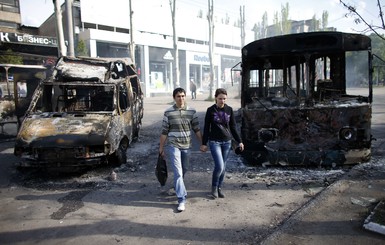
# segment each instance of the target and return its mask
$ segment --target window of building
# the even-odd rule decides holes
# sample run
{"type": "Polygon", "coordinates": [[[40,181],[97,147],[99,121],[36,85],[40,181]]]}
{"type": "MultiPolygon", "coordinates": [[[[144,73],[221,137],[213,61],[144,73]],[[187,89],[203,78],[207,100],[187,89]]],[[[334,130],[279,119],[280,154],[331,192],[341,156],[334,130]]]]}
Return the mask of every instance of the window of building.
{"type": "Polygon", "coordinates": [[[16,23],[9,22],[5,21],[0,21],[0,26],[3,27],[11,28],[16,29],[18,28],[18,24],[16,23]]]}
{"type": "Polygon", "coordinates": [[[96,24],[88,23],[83,23],[83,27],[86,29],[97,29],[97,28],[96,24]]]}
{"type": "Polygon", "coordinates": [[[129,34],[130,33],[129,29],[121,28],[117,27],[116,30],[116,32],[125,33],[129,34]]]}
{"type": "Polygon", "coordinates": [[[127,44],[110,43],[98,42],[97,43],[97,55],[100,57],[116,57],[120,58],[129,57],[129,51],[127,45],[127,44]]]}
{"type": "Polygon", "coordinates": [[[101,30],[109,31],[114,32],[115,31],[114,27],[103,25],[98,25],[98,29],[101,30]]]}
{"type": "Polygon", "coordinates": [[[16,13],[20,13],[19,5],[19,1],[17,0],[0,0],[0,11],[16,13]]]}
{"type": "Polygon", "coordinates": [[[186,41],[188,43],[195,43],[195,41],[196,40],[192,39],[187,38],[186,41]]]}

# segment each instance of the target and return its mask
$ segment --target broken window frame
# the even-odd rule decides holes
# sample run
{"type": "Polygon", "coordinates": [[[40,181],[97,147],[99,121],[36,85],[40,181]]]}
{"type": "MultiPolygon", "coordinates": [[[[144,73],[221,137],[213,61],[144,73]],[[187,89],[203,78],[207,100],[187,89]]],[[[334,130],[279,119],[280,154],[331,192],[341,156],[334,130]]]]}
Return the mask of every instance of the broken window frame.
{"type": "Polygon", "coordinates": [[[90,113],[112,113],[116,107],[114,104],[115,85],[111,84],[78,83],[76,82],[55,82],[55,84],[46,84],[38,88],[37,94],[38,92],[42,95],[34,97],[38,100],[31,102],[30,113],[40,113],[44,112],[57,113],[77,113],[81,112],[90,113]],[[76,94],[75,91],[79,91],[82,90],[86,92],[85,94],[76,94]],[[102,94],[104,95],[100,98],[96,98],[101,95],[102,94]]]}

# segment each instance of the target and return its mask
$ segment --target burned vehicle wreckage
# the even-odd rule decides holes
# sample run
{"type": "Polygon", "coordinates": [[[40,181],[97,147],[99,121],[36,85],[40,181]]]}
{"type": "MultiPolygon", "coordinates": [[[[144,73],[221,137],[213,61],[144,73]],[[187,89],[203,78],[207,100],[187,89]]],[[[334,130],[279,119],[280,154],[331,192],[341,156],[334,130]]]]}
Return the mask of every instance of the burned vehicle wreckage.
{"type": "Polygon", "coordinates": [[[30,105],[21,124],[15,143],[14,154],[22,159],[19,167],[85,167],[104,163],[121,164],[126,162],[126,151],[129,145],[138,137],[143,116],[143,95],[139,79],[131,62],[126,59],[109,59],[77,58],[61,57],[54,68],[52,76],[41,82],[35,91],[30,105]]]}
{"type": "Polygon", "coordinates": [[[371,154],[372,78],[372,65],[371,42],[370,38],[364,35],[335,32],[315,32],[311,33],[292,34],[257,40],[243,47],[241,69],[232,68],[238,73],[241,84],[241,132],[245,147],[243,155],[250,164],[278,165],[336,166],[360,163],[370,160],[371,154]]]}

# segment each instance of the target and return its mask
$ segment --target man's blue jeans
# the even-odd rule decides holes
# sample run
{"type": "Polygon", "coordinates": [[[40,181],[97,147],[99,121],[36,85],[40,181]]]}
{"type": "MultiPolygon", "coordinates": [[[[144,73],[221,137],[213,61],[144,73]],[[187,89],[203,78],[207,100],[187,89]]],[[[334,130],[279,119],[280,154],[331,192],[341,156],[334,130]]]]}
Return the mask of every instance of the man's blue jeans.
{"type": "Polygon", "coordinates": [[[186,188],[184,182],[184,176],[186,173],[189,167],[190,151],[190,149],[180,149],[170,145],[166,146],[166,151],[167,157],[170,163],[173,168],[174,180],[174,186],[177,198],[178,198],[178,203],[185,203],[187,194],[186,188]]]}
{"type": "Polygon", "coordinates": [[[209,141],[210,150],[214,161],[214,169],[212,179],[212,186],[220,188],[222,185],[224,179],[226,167],[226,162],[231,149],[231,140],[229,141],[209,141]]]}

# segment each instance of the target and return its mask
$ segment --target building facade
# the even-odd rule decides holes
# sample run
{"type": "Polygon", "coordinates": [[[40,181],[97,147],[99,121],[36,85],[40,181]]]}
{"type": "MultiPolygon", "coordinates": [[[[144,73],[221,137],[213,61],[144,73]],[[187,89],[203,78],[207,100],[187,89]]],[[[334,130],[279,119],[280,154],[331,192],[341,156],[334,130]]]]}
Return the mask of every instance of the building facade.
{"type": "Polygon", "coordinates": [[[58,53],[56,35],[42,36],[39,32],[39,28],[33,27],[29,27],[21,25],[21,17],[19,0],[0,0],[0,52],[3,53],[8,50],[13,52],[17,56],[21,57],[24,65],[42,65],[47,59],[47,57],[56,59],[58,53]]]}
{"type": "Polygon", "coordinates": [[[58,52],[57,43],[55,36],[40,36],[38,28],[25,26],[21,25],[21,17],[19,0],[0,0],[0,115],[1,113],[0,121],[4,123],[3,119],[13,122],[15,115],[19,117],[23,115],[28,106],[33,93],[40,80],[46,76],[47,66],[52,66],[56,61],[58,52]]]}
{"type": "MultiPolygon", "coordinates": [[[[185,10],[179,9],[176,18],[176,32],[178,37],[179,75],[180,84],[173,85],[173,41],[170,6],[157,4],[150,0],[133,1],[133,40],[135,44],[135,63],[143,85],[146,97],[158,94],[170,94],[176,85],[189,90],[189,81],[194,80],[199,90],[204,91],[209,91],[209,77],[210,69],[209,54],[208,21],[204,18],[200,18],[185,10]],[[150,17],[155,15],[159,18],[150,17]]],[[[129,1],[123,0],[111,0],[107,6],[104,2],[87,0],[73,1],[72,8],[73,28],[75,35],[75,46],[81,41],[85,43],[90,57],[130,57],[130,51],[129,46],[131,42],[129,1]]],[[[229,70],[240,61],[241,39],[241,29],[230,25],[215,23],[214,42],[215,42],[213,62],[215,67],[213,88],[227,86],[231,83],[229,70]]],[[[53,14],[40,28],[42,35],[55,36],[55,17],[53,14]]],[[[63,7],[63,22],[65,37],[68,30],[65,9],[63,7]]],[[[254,36],[253,31],[246,31],[246,38],[245,43],[251,42],[254,36]]],[[[188,6],[181,6],[181,8],[188,8],[188,6]]]]}

